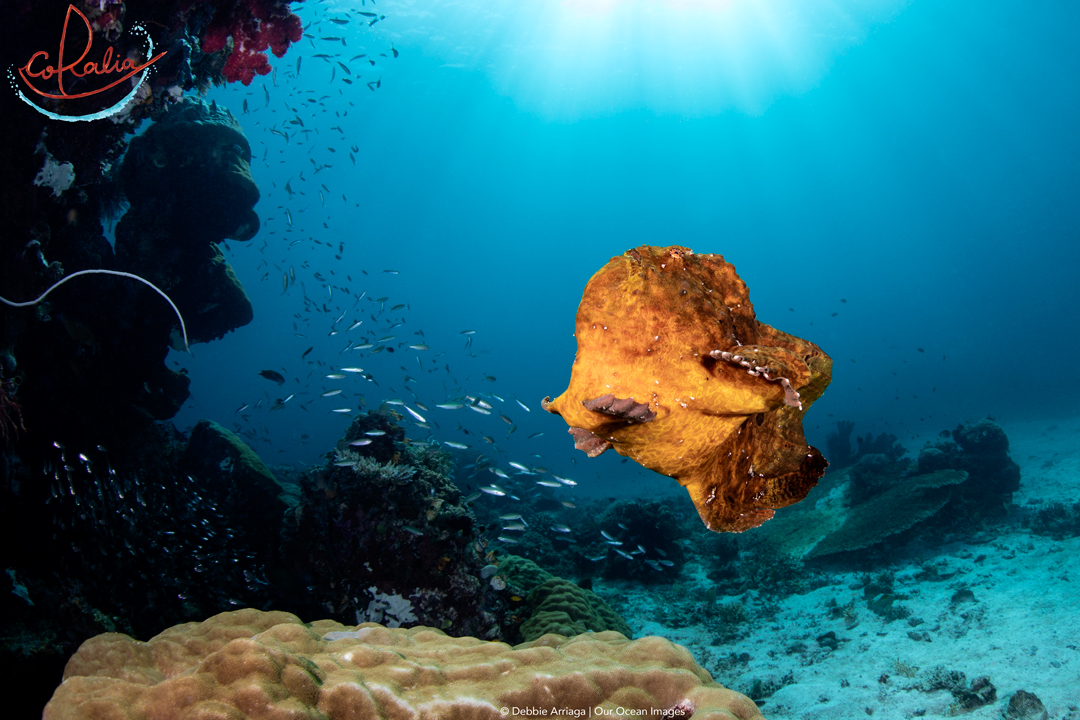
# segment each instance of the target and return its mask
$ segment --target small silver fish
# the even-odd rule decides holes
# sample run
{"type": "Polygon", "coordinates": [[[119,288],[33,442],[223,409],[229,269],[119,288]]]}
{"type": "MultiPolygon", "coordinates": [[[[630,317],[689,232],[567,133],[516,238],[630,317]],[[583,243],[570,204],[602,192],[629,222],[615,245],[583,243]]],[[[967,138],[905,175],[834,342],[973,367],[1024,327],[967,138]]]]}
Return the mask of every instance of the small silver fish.
{"type": "Polygon", "coordinates": [[[331,397],[342,393],[343,391],[340,389],[336,389],[322,393],[322,397],[331,397]]]}
{"type": "Polygon", "coordinates": [[[565,525],[558,524],[552,526],[551,529],[557,532],[567,533],[571,532],[571,528],[565,525]]]}
{"type": "Polygon", "coordinates": [[[330,412],[339,413],[350,413],[353,411],[349,408],[336,408],[338,409],[334,409],[330,412]]]}
{"type": "Polygon", "coordinates": [[[363,373],[363,369],[356,367],[343,367],[340,371],[347,373],[363,373]]]}
{"type": "Polygon", "coordinates": [[[483,493],[478,492],[474,492],[464,498],[464,501],[466,504],[471,503],[478,499],[483,493]]]}
{"type": "Polygon", "coordinates": [[[553,488],[557,488],[562,486],[562,484],[558,482],[552,481],[537,481],[536,484],[546,487],[553,488]]]}
{"type": "Polygon", "coordinates": [[[372,440],[369,438],[360,439],[355,441],[350,442],[349,445],[355,447],[365,446],[371,444],[372,440]]]}
{"type": "Polygon", "coordinates": [[[392,399],[387,401],[386,399],[385,404],[398,406],[404,406],[404,402],[399,399],[392,399]]]}
{"type": "Polygon", "coordinates": [[[490,486],[480,487],[479,490],[488,494],[495,496],[507,496],[507,491],[494,484],[490,486]]]}
{"type": "Polygon", "coordinates": [[[349,327],[348,330],[349,331],[353,330],[359,327],[363,322],[363,320],[358,320],[349,327]]]}
{"type": "Polygon", "coordinates": [[[521,514],[504,514],[499,516],[499,519],[504,520],[520,520],[524,521],[521,514]]]}
{"type": "Polygon", "coordinates": [[[449,403],[437,404],[436,407],[447,410],[457,410],[465,406],[461,403],[454,402],[456,403],[449,403]]]}
{"type": "Polygon", "coordinates": [[[425,351],[430,349],[428,345],[424,344],[418,344],[414,345],[409,345],[410,349],[421,351],[425,351]]]}
{"type": "Polygon", "coordinates": [[[665,559],[663,560],[657,561],[662,565],[663,565],[667,567],[672,567],[674,566],[674,562],[665,559]]]}
{"type": "Polygon", "coordinates": [[[324,375],[325,379],[340,380],[346,377],[343,373],[331,373],[331,374],[324,375]]]}
{"type": "Polygon", "coordinates": [[[519,400],[515,398],[515,402],[521,407],[528,412],[531,412],[531,409],[529,407],[519,400]]]}
{"type": "Polygon", "coordinates": [[[421,423],[426,423],[425,418],[418,413],[407,406],[404,406],[407,412],[416,420],[421,423]]]}
{"type": "Polygon", "coordinates": [[[372,430],[370,431],[366,431],[364,434],[368,436],[375,437],[383,436],[386,434],[385,431],[379,430],[372,430]]]}
{"type": "Polygon", "coordinates": [[[606,531],[602,530],[601,532],[602,536],[608,540],[613,541],[616,539],[610,534],[606,531]]]}
{"type": "Polygon", "coordinates": [[[456,442],[446,441],[442,443],[449,447],[456,449],[468,449],[470,446],[466,444],[456,442]]]}
{"type": "Polygon", "coordinates": [[[615,551],[617,553],[623,557],[629,560],[634,560],[633,556],[623,551],[616,548],[615,551]]]}
{"type": "Polygon", "coordinates": [[[498,536],[497,540],[503,543],[508,545],[512,545],[519,544],[519,541],[515,539],[503,536],[498,536]]]}
{"type": "Polygon", "coordinates": [[[510,523],[502,526],[502,530],[507,531],[507,530],[518,531],[526,530],[526,526],[522,523],[510,523]]]}
{"type": "Polygon", "coordinates": [[[423,531],[419,529],[409,525],[403,525],[402,529],[411,534],[419,536],[423,535],[423,531]]]}

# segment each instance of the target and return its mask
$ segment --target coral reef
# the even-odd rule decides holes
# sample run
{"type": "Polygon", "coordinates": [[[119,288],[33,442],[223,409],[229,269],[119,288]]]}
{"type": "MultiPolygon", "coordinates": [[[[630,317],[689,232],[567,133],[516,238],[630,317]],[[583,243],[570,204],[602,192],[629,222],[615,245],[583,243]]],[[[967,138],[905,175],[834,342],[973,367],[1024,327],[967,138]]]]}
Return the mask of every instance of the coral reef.
{"type": "Polygon", "coordinates": [[[246,609],[168,629],[144,644],[114,633],[89,639],[68,663],[64,681],[44,710],[43,720],[86,720],[107,713],[110,718],[251,717],[256,716],[323,717],[333,720],[388,716],[500,718],[511,713],[572,711],[577,718],[598,707],[615,716],[629,712],[717,720],[756,720],[762,717],[750,699],[715,683],[684,648],[656,636],[632,641],[613,633],[582,635],[572,639],[549,635],[516,647],[469,638],[451,638],[432,628],[390,629],[369,623],[347,627],[325,619],[306,625],[292,614],[246,609]]]}
{"type": "Polygon", "coordinates": [[[976,422],[958,425],[951,433],[951,440],[942,440],[928,445],[920,452],[918,463],[920,471],[945,467],[968,472],[972,479],[955,497],[956,505],[963,505],[962,512],[974,520],[1002,515],[1003,506],[1011,501],[1012,493],[1019,489],[1020,477],[1019,467],[1009,456],[1009,442],[1004,430],[990,419],[984,419],[976,422]]]}
{"type": "Polygon", "coordinates": [[[744,531],[772,518],[775,509],[803,500],[828,465],[818,451],[805,442],[801,418],[830,382],[832,361],[819,347],[757,321],[746,287],[731,264],[718,255],[698,255],[686,248],[641,246],[611,260],[588,282],[578,309],[575,331],[578,347],[568,390],[553,401],[545,399],[544,408],[565,418],[577,447],[593,457],[610,447],[650,469],[674,478],[686,487],[705,525],[714,531],[744,531]]]}
{"type": "Polygon", "coordinates": [[[505,577],[508,584],[523,593],[528,594],[535,587],[551,579],[555,576],[532,561],[526,558],[511,554],[507,554],[500,558],[497,566],[500,574],[505,577]]]}
{"type": "Polygon", "coordinates": [[[489,587],[478,578],[485,558],[475,519],[452,480],[439,472],[447,467],[442,450],[409,448],[394,439],[403,439],[403,432],[390,411],[362,413],[353,420],[338,451],[298,479],[302,490],[297,506],[286,514],[282,545],[285,569],[310,600],[299,607],[349,621],[362,621],[381,611],[379,598],[398,597],[410,603],[412,622],[479,637],[497,637],[500,633],[496,616],[485,608],[489,587]],[[349,438],[374,437],[377,441],[350,449],[349,438]],[[369,432],[381,432],[385,435],[364,436],[369,432]]]}
{"type": "Polygon", "coordinates": [[[629,638],[633,635],[628,625],[605,601],[590,590],[584,589],[565,579],[553,577],[529,591],[528,602],[533,614],[521,626],[520,630],[523,638],[527,641],[535,640],[548,633],[570,637],[589,631],[597,632],[612,630],[620,633],[629,638]]]}
{"type": "Polygon", "coordinates": [[[221,71],[224,79],[229,82],[237,81],[249,86],[255,76],[270,74],[271,68],[266,50],[271,50],[277,58],[283,57],[290,44],[300,40],[303,33],[301,19],[289,10],[292,0],[218,0],[213,15],[202,34],[202,52],[210,54],[226,51],[227,57],[221,71]]]}
{"type": "Polygon", "coordinates": [[[814,547],[806,556],[819,557],[871,547],[933,516],[947,504],[951,497],[951,486],[959,485],[969,479],[966,472],[952,470],[942,470],[912,477],[861,504],[851,506],[843,523],[814,547]]]}
{"type": "Polygon", "coordinates": [[[871,432],[865,436],[856,438],[857,448],[855,454],[855,459],[872,454],[882,455],[892,462],[896,462],[906,453],[906,449],[898,443],[898,439],[895,435],[882,432],[875,438],[871,432]]]}
{"type": "Polygon", "coordinates": [[[13,595],[0,600],[8,629],[0,646],[0,663],[11,669],[7,681],[24,688],[23,699],[39,713],[58,676],[65,658],[86,638],[108,630],[149,635],[163,626],[249,604],[261,606],[280,599],[265,577],[273,558],[267,537],[276,531],[273,518],[262,517],[240,502],[246,493],[216,466],[203,470],[184,466],[186,439],[168,425],[157,425],[115,447],[78,444],[65,447],[27,448],[13,461],[0,461],[6,482],[0,485],[0,538],[4,551],[4,567],[13,569],[31,604],[13,595]]]}
{"type": "MultiPolygon", "coordinates": [[[[961,425],[950,434],[952,439],[939,441],[922,449],[916,464],[884,454],[863,454],[853,466],[825,476],[819,486],[817,502],[791,508],[756,537],[774,543],[778,549],[799,557],[818,558],[863,550],[877,551],[902,545],[916,526],[924,540],[933,534],[970,532],[1005,515],[1012,496],[1019,483],[1019,468],[1008,456],[1008,439],[999,426],[985,419],[977,423],[961,425]]],[[[1027,520],[1033,528],[1067,527],[1068,513],[1054,507],[1027,520]]]]}

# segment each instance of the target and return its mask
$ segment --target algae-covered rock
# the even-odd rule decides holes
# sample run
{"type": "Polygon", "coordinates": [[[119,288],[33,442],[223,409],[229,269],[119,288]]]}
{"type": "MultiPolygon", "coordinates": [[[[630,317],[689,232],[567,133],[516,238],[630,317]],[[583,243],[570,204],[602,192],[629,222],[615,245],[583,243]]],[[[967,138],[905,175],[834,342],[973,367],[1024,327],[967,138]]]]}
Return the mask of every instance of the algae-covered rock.
{"type": "Polygon", "coordinates": [[[226,473],[240,482],[245,482],[263,493],[270,494],[276,498],[283,488],[270,470],[254,451],[236,434],[210,420],[200,420],[192,430],[184,460],[191,467],[207,470],[209,474],[226,473]]]}
{"type": "Polygon", "coordinates": [[[622,633],[628,638],[632,638],[632,632],[624,620],[601,598],[591,591],[586,590],[567,580],[556,577],[552,577],[529,592],[528,601],[533,610],[532,616],[522,624],[520,630],[525,641],[532,641],[549,632],[570,637],[587,631],[600,632],[610,630],[622,633]]]}
{"type": "Polygon", "coordinates": [[[276,530],[287,507],[293,502],[287,487],[280,483],[259,457],[239,436],[210,420],[201,420],[193,429],[181,461],[184,471],[205,485],[209,493],[245,511],[248,518],[253,520],[246,524],[252,528],[266,528],[262,536],[250,538],[268,549],[278,544],[276,530]]]}

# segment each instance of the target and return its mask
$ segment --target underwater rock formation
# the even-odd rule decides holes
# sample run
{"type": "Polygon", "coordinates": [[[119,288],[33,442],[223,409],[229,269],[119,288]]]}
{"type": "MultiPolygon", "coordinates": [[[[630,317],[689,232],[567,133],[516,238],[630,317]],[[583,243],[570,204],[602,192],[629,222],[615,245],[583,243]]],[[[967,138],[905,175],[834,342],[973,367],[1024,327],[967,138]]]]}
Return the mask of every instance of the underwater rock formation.
{"type": "Polygon", "coordinates": [[[150,280],[170,296],[184,315],[191,343],[210,341],[250,322],[254,313],[247,295],[216,243],[226,239],[242,241],[251,239],[259,230],[259,219],[253,208],[260,196],[250,172],[251,149],[236,119],[226,110],[199,102],[183,101],[164,114],[146,132],[132,140],[120,170],[121,186],[130,206],[116,227],[116,255],[120,268],[150,280]]]}
{"type": "Polygon", "coordinates": [[[209,420],[201,420],[193,428],[186,448],[181,458],[181,466],[186,473],[201,478],[214,478],[215,490],[234,512],[234,521],[241,519],[237,515],[253,519],[247,525],[248,542],[259,546],[264,556],[275,552],[279,540],[278,533],[284,511],[296,504],[295,487],[284,487],[258,456],[239,436],[209,420]]]}
{"type": "Polygon", "coordinates": [[[298,505],[286,514],[282,548],[285,566],[310,599],[309,609],[351,621],[382,620],[388,609],[398,621],[439,627],[454,633],[497,638],[499,631],[496,617],[483,609],[489,587],[479,579],[484,553],[475,519],[449,475],[452,466],[448,456],[438,449],[394,443],[405,436],[391,411],[362,413],[354,419],[339,450],[322,465],[300,476],[302,495],[298,505]],[[370,444],[351,446],[357,437],[373,440],[370,444]]]}
{"type": "Polygon", "coordinates": [[[44,711],[43,720],[79,720],[105,716],[118,720],[152,717],[162,720],[184,717],[321,717],[333,720],[384,717],[455,717],[498,718],[512,713],[568,711],[581,718],[597,707],[614,717],[631,713],[720,720],[762,720],[761,715],[750,698],[716,684],[684,648],[657,636],[630,641],[615,633],[586,634],[570,639],[552,635],[515,647],[469,637],[453,638],[431,628],[389,629],[370,622],[348,627],[327,619],[305,624],[292,614],[248,609],[216,615],[203,622],[172,627],[145,643],[115,633],[89,639],[68,662],[63,682],[44,711]]]}
{"type": "Polygon", "coordinates": [[[577,447],[593,457],[611,447],[647,468],[674,478],[688,490],[703,522],[710,530],[739,532],[763,524],[777,509],[803,500],[828,465],[818,450],[805,443],[801,418],[831,381],[831,359],[817,346],[757,321],[746,285],[720,255],[697,255],[685,247],[639,247],[611,260],[587,283],[577,314],[575,330],[578,346],[568,389],[553,401],[545,399],[544,408],[565,418],[577,447]]]}

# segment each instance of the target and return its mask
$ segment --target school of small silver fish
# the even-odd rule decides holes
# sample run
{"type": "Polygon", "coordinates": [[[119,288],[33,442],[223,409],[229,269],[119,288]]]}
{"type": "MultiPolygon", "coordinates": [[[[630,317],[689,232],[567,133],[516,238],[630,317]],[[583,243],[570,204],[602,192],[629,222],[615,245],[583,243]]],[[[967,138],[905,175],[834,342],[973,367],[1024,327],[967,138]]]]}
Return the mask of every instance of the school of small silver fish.
{"type": "MultiPolygon", "coordinates": [[[[305,18],[304,39],[295,46],[299,56],[247,91],[242,103],[242,122],[254,149],[251,170],[289,168],[287,180],[264,187],[264,202],[270,207],[256,241],[227,251],[235,265],[254,259],[254,274],[277,295],[276,282],[281,277],[281,302],[291,304],[291,318],[282,319],[281,354],[297,359],[253,372],[265,379],[263,397],[243,402],[234,413],[234,430],[250,442],[281,448],[290,443],[320,447],[330,442],[293,431],[286,442],[267,425],[269,411],[282,411],[275,419],[301,412],[337,416],[338,436],[355,414],[370,410],[393,412],[409,443],[443,448],[455,457],[456,479],[468,503],[495,502],[500,506],[547,497],[567,509],[575,508],[576,481],[547,469],[543,454],[526,452],[513,459],[499,445],[511,441],[519,453],[552,426],[546,413],[533,414],[530,404],[512,394],[498,395],[499,378],[480,367],[484,329],[445,329],[429,335],[412,323],[408,268],[367,267],[354,227],[335,227],[335,208],[354,212],[363,203],[352,179],[333,189],[335,177],[352,177],[364,169],[364,144],[348,128],[367,102],[377,102],[383,76],[392,76],[392,62],[402,53],[379,32],[390,22],[362,6],[335,8],[331,16],[305,18]],[[268,390],[286,386],[293,392],[281,400],[268,390]],[[450,365],[469,367],[462,377],[450,365]]],[[[503,514],[497,541],[509,546],[521,542],[515,534],[530,529],[520,513],[503,514]]],[[[655,570],[672,565],[661,557],[645,559],[645,549],[625,550],[618,539],[604,532],[606,548],[628,559],[641,558],[655,570]]],[[[576,542],[570,526],[558,522],[539,529],[562,541],[576,542]]],[[[358,451],[386,434],[373,429],[348,444],[358,451]]],[[[337,462],[338,467],[356,467],[356,462],[337,462]]],[[[568,453],[559,462],[578,462],[568,453]]]]}

